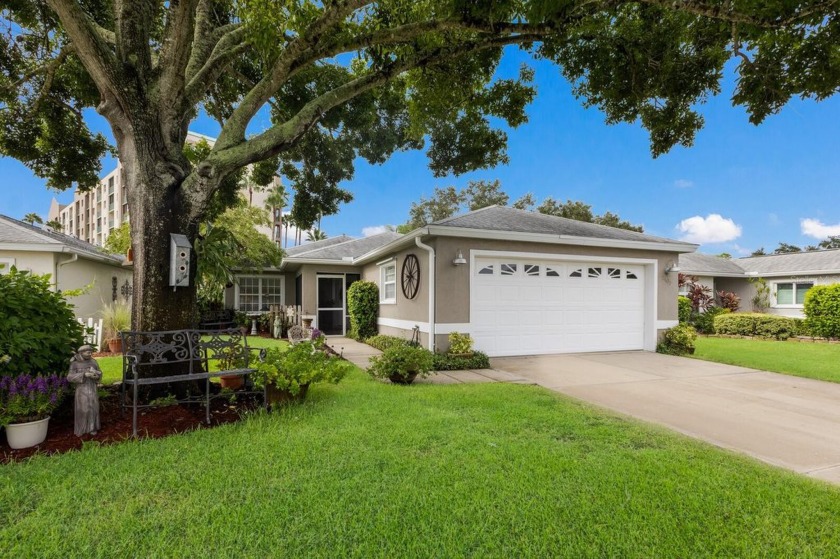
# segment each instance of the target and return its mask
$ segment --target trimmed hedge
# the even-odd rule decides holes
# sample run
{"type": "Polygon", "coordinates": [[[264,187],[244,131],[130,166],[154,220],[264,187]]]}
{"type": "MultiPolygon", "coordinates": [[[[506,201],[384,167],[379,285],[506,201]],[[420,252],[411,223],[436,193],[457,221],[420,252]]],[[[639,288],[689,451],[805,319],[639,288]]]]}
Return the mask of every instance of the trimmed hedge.
{"type": "Polygon", "coordinates": [[[714,321],[714,328],[716,333],[721,334],[738,335],[771,338],[785,340],[798,334],[798,329],[796,319],[789,317],[758,313],[733,313],[718,315],[714,321]]]}
{"type": "Polygon", "coordinates": [[[705,312],[694,314],[690,322],[700,334],[711,334],[715,333],[714,319],[721,314],[727,314],[732,312],[730,309],[722,307],[708,307],[705,312]]]}
{"type": "Polygon", "coordinates": [[[396,345],[407,344],[408,340],[395,336],[380,334],[364,339],[364,343],[382,351],[384,351],[396,345]]]}
{"type": "Polygon", "coordinates": [[[347,335],[353,339],[362,340],[377,335],[377,316],[379,305],[379,294],[377,285],[370,281],[356,281],[349,288],[347,294],[348,310],[350,317],[350,330],[347,335]]]}
{"type": "Polygon", "coordinates": [[[683,323],[676,326],[665,331],[662,340],[657,346],[656,351],[659,353],[673,355],[683,355],[690,354],[694,352],[697,335],[695,328],[687,324],[683,323]]]}
{"type": "Polygon", "coordinates": [[[806,295],[804,306],[807,327],[811,335],[829,338],[840,338],[840,284],[833,284],[829,285],[816,285],[809,289],[806,295]]]}
{"type": "Polygon", "coordinates": [[[471,356],[458,356],[448,353],[434,353],[434,370],[441,371],[476,369],[485,369],[490,367],[489,358],[485,353],[478,351],[474,351],[471,356]]]}

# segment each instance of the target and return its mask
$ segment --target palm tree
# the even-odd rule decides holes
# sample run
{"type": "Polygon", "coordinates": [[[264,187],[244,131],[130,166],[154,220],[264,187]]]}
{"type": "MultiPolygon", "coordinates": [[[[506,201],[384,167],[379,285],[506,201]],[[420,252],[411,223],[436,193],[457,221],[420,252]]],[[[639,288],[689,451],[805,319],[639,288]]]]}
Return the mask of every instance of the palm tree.
{"type": "Polygon", "coordinates": [[[62,225],[60,221],[56,219],[48,221],[45,224],[46,226],[51,228],[56,231],[61,231],[62,229],[62,225]]]}
{"type": "Polygon", "coordinates": [[[280,245],[282,241],[280,231],[278,227],[278,219],[281,227],[284,220],[283,215],[283,210],[288,203],[288,194],[281,183],[271,190],[265,201],[265,205],[272,217],[272,240],[280,245]]]}
{"type": "Polygon", "coordinates": [[[327,238],[327,234],[323,231],[317,228],[315,228],[307,233],[307,240],[311,242],[312,241],[318,241],[323,240],[327,238]]]}
{"type": "Polygon", "coordinates": [[[22,221],[30,224],[31,225],[36,225],[34,223],[43,224],[43,219],[36,213],[32,212],[25,215],[22,221]]]}

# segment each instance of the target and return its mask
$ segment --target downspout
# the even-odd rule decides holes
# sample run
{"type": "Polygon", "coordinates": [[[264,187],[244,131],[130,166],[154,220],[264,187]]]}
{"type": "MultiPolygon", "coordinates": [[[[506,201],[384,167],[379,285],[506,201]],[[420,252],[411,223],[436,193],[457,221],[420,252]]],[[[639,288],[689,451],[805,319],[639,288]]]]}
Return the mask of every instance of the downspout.
{"type": "Polygon", "coordinates": [[[63,266],[77,261],[79,256],[77,253],[74,253],[70,259],[56,263],[55,270],[55,291],[58,292],[59,288],[59,268],[63,266]]]}
{"type": "Polygon", "coordinates": [[[415,238],[415,242],[418,247],[427,251],[429,255],[429,338],[428,349],[433,352],[435,351],[435,287],[435,252],[434,248],[423,243],[419,236],[415,238]]]}

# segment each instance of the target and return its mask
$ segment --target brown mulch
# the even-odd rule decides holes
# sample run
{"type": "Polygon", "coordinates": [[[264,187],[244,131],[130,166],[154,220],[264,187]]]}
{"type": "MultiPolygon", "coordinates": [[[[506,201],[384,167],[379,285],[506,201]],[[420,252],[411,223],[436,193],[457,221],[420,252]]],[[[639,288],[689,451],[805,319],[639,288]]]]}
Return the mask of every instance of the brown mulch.
{"type": "MultiPolygon", "coordinates": [[[[53,455],[81,449],[84,443],[106,445],[119,443],[132,438],[132,416],[130,406],[126,407],[125,414],[121,413],[119,402],[119,384],[102,387],[100,394],[100,417],[102,428],[94,435],[75,436],[73,432],[74,424],[72,396],[51,416],[47,438],[42,444],[31,448],[15,450],[10,449],[6,441],[5,430],[0,433],[0,463],[7,463],[21,460],[37,454],[53,455]]],[[[211,402],[211,425],[204,424],[205,408],[203,404],[187,404],[150,408],[138,410],[138,436],[142,438],[160,438],[195,429],[208,428],[240,420],[242,411],[258,408],[262,403],[261,396],[241,395],[233,403],[225,398],[214,398],[211,402]]]]}

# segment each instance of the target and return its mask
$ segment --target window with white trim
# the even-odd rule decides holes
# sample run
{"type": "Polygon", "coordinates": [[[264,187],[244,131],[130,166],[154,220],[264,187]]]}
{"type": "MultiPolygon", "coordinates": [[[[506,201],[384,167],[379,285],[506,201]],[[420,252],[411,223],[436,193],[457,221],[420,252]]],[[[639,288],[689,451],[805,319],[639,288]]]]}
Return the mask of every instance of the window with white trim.
{"type": "Polygon", "coordinates": [[[776,284],[776,307],[803,307],[806,294],[808,290],[814,286],[814,282],[784,282],[776,284]]]}
{"type": "Polygon", "coordinates": [[[9,274],[11,267],[15,265],[15,258],[0,258],[0,274],[9,274]]]}
{"type": "Polygon", "coordinates": [[[283,301],[282,285],[283,281],[283,277],[261,276],[239,276],[238,281],[236,308],[243,312],[251,312],[264,310],[268,308],[272,305],[281,305],[283,301]]]}
{"type": "Polygon", "coordinates": [[[396,303],[396,261],[392,261],[385,264],[380,267],[380,303],[396,303]]]}

